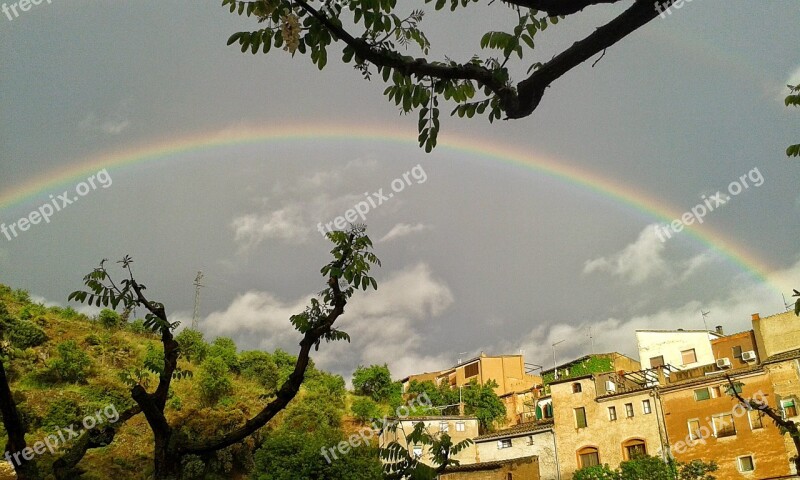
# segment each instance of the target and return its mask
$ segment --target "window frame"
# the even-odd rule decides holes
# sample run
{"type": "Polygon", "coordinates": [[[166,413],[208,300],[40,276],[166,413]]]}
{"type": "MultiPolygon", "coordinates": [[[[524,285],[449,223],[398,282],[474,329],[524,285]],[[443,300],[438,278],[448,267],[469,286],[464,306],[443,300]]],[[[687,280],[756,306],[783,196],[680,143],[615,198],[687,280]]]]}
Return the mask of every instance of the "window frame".
{"type": "Polygon", "coordinates": [[[635,413],[633,407],[633,403],[625,403],[624,406],[625,408],[626,418],[631,418],[635,416],[635,413]]]}
{"type": "Polygon", "coordinates": [[[694,348],[689,348],[691,349],[682,350],[681,353],[681,360],[683,365],[688,365],[693,363],[697,363],[697,358],[696,349],[694,348]],[[689,352],[691,352],[691,354],[694,360],[689,362],[686,362],[685,354],[689,352]]]}
{"type": "Polygon", "coordinates": [[[741,345],[737,345],[732,347],[732,357],[737,359],[742,360],[742,355],[744,351],[742,346],[741,345]],[[737,348],[738,350],[738,355],[737,352],[737,348]]]}
{"type": "Polygon", "coordinates": [[[464,432],[465,430],[465,422],[463,421],[457,421],[455,425],[455,431],[458,432],[464,432]]]}
{"type": "Polygon", "coordinates": [[[751,430],[752,431],[762,429],[764,428],[763,419],[764,415],[762,411],[754,408],[749,410],[748,411],[748,420],[751,430]],[[755,413],[758,420],[759,427],[754,426],[752,414],[755,413]]]}
{"type": "Polygon", "coordinates": [[[687,427],[690,440],[699,440],[702,436],[700,432],[701,427],[699,418],[693,418],[687,420],[687,427]],[[693,422],[697,424],[697,429],[695,430],[692,429],[692,424],[693,422]]]}
{"type": "Polygon", "coordinates": [[[580,468],[584,468],[595,465],[601,465],[599,453],[599,448],[594,446],[584,446],[576,451],[577,458],[580,468]],[[583,457],[590,455],[594,455],[594,459],[597,463],[589,464],[584,464],[583,457]]]}
{"type": "Polygon", "coordinates": [[[511,448],[513,444],[512,439],[508,438],[504,439],[499,439],[497,442],[498,450],[509,448],[511,448]]]}
{"type": "Polygon", "coordinates": [[[444,420],[439,421],[439,432],[440,432],[444,433],[449,432],[449,422],[444,420]]]}
{"type": "Polygon", "coordinates": [[[737,456],[737,470],[741,473],[750,473],[755,471],[756,467],[754,457],[752,454],[737,456]],[[750,468],[749,470],[745,470],[742,466],[742,459],[746,459],[744,458],[749,458],[750,468]]]}
{"type": "Polygon", "coordinates": [[[574,382],[576,383],[572,383],[572,393],[581,393],[582,391],[582,386],[580,382],[574,382]]]}
{"type": "Polygon", "coordinates": [[[464,374],[465,378],[471,378],[479,375],[480,371],[480,361],[476,361],[471,363],[464,366],[464,374]],[[473,369],[475,373],[470,373],[473,369]]]}
{"type": "Polygon", "coordinates": [[[573,408],[575,419],[576,428],[588,428],[588,420],[586,414],[585,407],[577,407],[573,408]],[[583,425],[580,425],[581,422],[578,420],[583,419],[583,425]],[[580,410],[581,415],[577,414],[580,410]]]}
{"type": "Polygon", "coordinates": [[[642,406],[643,414],[647,415],[652,413],[652,407],[651,403],[649,399],[643,399],[642,402],[642,406]]]}
{"type": "Polygon", "coordinates": [[[797,401],[793,398],[780,399],[780,409],[784,420],[790,418],[798,417],[797,401]],[[790,406],[794,413],[794,415],[788,415],[784,402],[792,404],[790,406]]]}
{"type": "Polygon", "coordinates": [[[734,418],[732,413],[722,413],[718,414],[713,414],[711,417],[712,428],[714,433],[715,438],[723,438],[731,436],[736,436],[737,434],[734,418]],[[729,416],[730,420],[730,424],[732,428],[732,433],[727,433],[721,436],[717,430],[717,424],[714,420],[724,418],[729,416]]]}
{"type": "Polygon", "coordinates": [[[704,387],[696,389],[693,390],[694,396],[695,401],[703,401],[708,400],[711,398],[710,389],[707,387],[704,387]],[[700,398],[697,393],[702,391],[706,392],[705,393],[705,398],[700,398]]]}
{"type": "Polygon", "coordinates": [[[639,438],[632,438],[622,443],[623,452],[623,456],[626,460],[630,460],[633,458],[631,454],[631,449],[636,449],[636,447],[641,447],[641,451],[642,455],[647,456],[647,449],[646,440],[639,438]]]}
{"type": "Polygon", "coordinates": [[[616,407],[614,406],[610,406],[608,407],[609,421],[616,421],[618,417],[617,416],[616,407]]]}

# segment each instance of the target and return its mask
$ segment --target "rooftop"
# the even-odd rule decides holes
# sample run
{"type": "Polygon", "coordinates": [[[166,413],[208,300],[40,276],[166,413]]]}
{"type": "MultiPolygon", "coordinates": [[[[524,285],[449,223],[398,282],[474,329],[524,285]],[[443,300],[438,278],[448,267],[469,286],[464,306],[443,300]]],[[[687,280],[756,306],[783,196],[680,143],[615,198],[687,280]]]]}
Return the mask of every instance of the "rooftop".
{"type": "Polygon", "coordinates": [[[535,461],[538,461],[538,457],[534,455],[532,456],[515,458],[515,459],[478,463],[454,466],[446,468],[443,473],[460,472],[465,472],[489,470],[494,470],[500,468],[505,465],[517,463],[527,463],[535,461]]]}
{"type": "Polygon", "coordinates": [[[494,432],[478,436],[473,439],[475,441],[504,438],[504,437],[522,435],[538,431],[542,431],[552,429],[554,425],[553,420],[545,422],[528,422],[516,425],[512,427],[494,432]]]}

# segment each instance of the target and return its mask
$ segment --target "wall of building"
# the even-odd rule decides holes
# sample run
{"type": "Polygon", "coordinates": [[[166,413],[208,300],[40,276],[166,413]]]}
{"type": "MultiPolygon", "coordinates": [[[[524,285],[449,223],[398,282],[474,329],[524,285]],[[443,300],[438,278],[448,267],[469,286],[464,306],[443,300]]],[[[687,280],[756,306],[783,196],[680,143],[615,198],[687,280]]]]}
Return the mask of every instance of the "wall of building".
{"type": "Polygon", "coordinates": [[[800,348],[800,320],[795,316],[793,311],[789,311],[763,318],[759,318],[758,314],[754,314],[752,321],[759,352],[762,356],[764,360],[773,355],[800,348]]]}
{"type": "Polygon", "coordinates": [[[755,365],[755,361],[746,361],[742,360],[741,356],[735,357],[734,347],[740,347],[742,352],[757,350],[754,333],[751,329],[750,331],[742,332],[711,340],[712,351],[715,359],[726,358],[730,360],[732,369],[741,368],[750,365],[755,365]]]}
{"type": "Polygon", "coordinates": [[[534,455],[538,457],[539,463],[539,472],[541,480],[557,480],[558,472],[556,454],[555,435],[552,429],[523,433],[509,437],[503,437],[511,440],[511,447],[503,448],[498,447],[498,438],[476,440],[478,462],[488,462],[518,458],[534,455]]]}
{"type": "Polygon", "coordinates": [[[449,473],[444,473],[439,475],[439,480],[540,480],[538,460],[534,457],[521,459],[491,469],[472,471],[461,471],[449,473]]]}
{"type": "MultiPolygon", "coordinates": [[[[794,398],[797,405],[797,397],[800,397],[800,360],[795,358],[780,362],[766,365],[764,366],[771,380],[775,395],[775,406],[782,399],[794,398]]],[[[790,435],[783,435],[784,445],[789,458],[798,454],[790,435]]],[[[793,474],[797,474],[793,463],[789,465],[793,474]]],[[[796,417],[788,417],[796,422],[800,422],[800,418],[796,417]]],[[[800,405],[798,405],[798,413],[800,413],[800,405]]]]}
{"type": "Polygon", "coordinates": [[[653,368],[649,360],[654,357],[663,356],[665,362],[679,369],[686,369],[702,365],[714,363],[715,360],[711,346],[710,338],[717,338],[705,331],[637,331],[636,335],[639,353],[640,364],[642,369],[653,368]],[[681,352],[692,348],[696,350],[696,362],[684,365],[681,352]]]}
{"type": "MultiPolygon", "coordinates": [[[[752,429],[746,411],[725,393],[726,381],[721,375],[699,381],[690,381],[685,385],[666,388],[661,393],[671,450],[677,460],[687,462],[693,459],[716,460],[720,469],[713,474],[720,479],[764,478],[789,474],[789,465],[782,434],[766,416],[762,418],[763,429],[752,429]],[[712,414],[732,413],[736,431],[735,435],[717,438],[713,435],[712,414]],[[701,427],[706,427],[703,441],[693,441],[687,438],[689,431],[688,423],[690,419],[699,419],[701,427]],[[737,458],[744,455],[752,455],[755,465],[755,471],[746,474],[738,471],[737,458]],[[695,399],[695,389],[721,387],[719,396],[699,401],[695,399]]],[[[768,375],[764,371],[734,377],[734,382],[743,382],[742,396],[752,399],[757,392],[766,396],[771,407],[775,405],[775,395],[768,375]]]]}
{"type": "MultiPolygon", "coordinates": [[[[384,446],[391,442],[395,441],[411,452],[414,446],[409,446],[405,436],[413,431],[415,425],[420,422],[424,422],[427,431],[433,434],[437,434],[441,432],[440,426],[443,421],[447,422],[447,432],[450,436],[454,445],[466,439],[473,439],[479,435],[479,423],[476,417],[443,416],[439,417],[422,417],[416,418],[410,417],[399,421],[397,429],[393,431],[385,428],[379,439],[379,445],[384,446]],[[465,427],[463,433],[456,430],[456,422],[464,422],[465,427]]],[[[452,458],[464,463],[475,463],[477,456],[476,445],[473,443],[452,458]]],[[[423,452],[423,463],[431,464],[429,452],[427,448],[423,452]]]]}
{"type": "MultiPolygon", "coordinates": [[[[661,423],[656,398],[651,396],[649,389],[631,393],[624,393],[598,398],[595,378],[585,378],[550,385],[553,400],[555,429],[558,451],[558,458],[561,466],[562,478],[569,479],[579,467],[578,450],[589,445],[598,449],[600,463],[607,463],[614,468],[627,458],[622,444],[627,441],[638,438],[644,440],[648,454],[654,454],[660,451],[663,436],[665,432],[661,423]],[[577,428],[574,408],[585,407],[587,422],[587,427],[577,428]],[[626,418],[625,403],[632,403],[634,412],[633,417],[626,418]],[[650,400],[650,414],[644,414],[642,400],[650,400]],[[617,420],[610,420],[608,410],[612,406],[616,408],[617,420]],[[581,389],[580,393],[573,393],[573,383],[580,383],[581,389]]],[[[604,389],[600,394],[605,395],[604,389]]]]}

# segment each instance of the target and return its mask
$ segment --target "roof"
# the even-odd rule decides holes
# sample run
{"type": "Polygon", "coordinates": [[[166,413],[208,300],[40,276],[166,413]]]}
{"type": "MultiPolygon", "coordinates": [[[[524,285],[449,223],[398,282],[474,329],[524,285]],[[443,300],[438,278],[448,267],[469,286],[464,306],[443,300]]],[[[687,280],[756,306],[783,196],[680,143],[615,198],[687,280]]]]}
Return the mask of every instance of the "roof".
{"type": "Polygon", "coordinates": [[[497,355],[488,355],[482,354],[482,355],[475,357],[469,359],[456,364],[450,369],[455,369],[462,366],[469,364],[482,359],[496,358],[517,357],[523,357],[519,354],[497,355]]]}
{"type": "Polygon", "coordinates": [[[717,336],[718,337],[727,336],[725,335],[721,335],[713,330],[693,329],[639,329],[635,330],[636,333],[641,332],[664,333],[705,333],[717,336]]]}
{"type": "Polygon", "coordinates": [[[595,374],[594,373],[591,373],[583,375],[580,376],[568,377],[560,379],[553,380],[552,382],[549,382],[549,385],[559,384],[571,381],[594,378],[595,374]]]}
{"type": "Polygon", "coordinates": [[[388,420],[398,420],[402,422],[434,421],[451,420],[462,420],[460,421],[469,420],[478,420],[478,418],[474,416],[443,415],[438,416],[409,416],[401,418],[395,417],[388,417],[388,420]]]}
{"type": "Polygon", "coordinates": [[[522,423],[512,427],[487,434],[478,436],[473,439],[475,441],[488,440],[527,434],[534,432],[547,430],[553,428],[554,423],[552,420],[547,422],[530,422],[522,423]]]}
{"type": "Polygon", "coordinates": [[[531,456],[514,458],[514,459],[478,463],[454,466],[446,468],[443,473],[479,471],[486,470],[492,470],[500,468],[505,465],[517,463],[529,463],[533,461],[538,461],[538,456],[533,455],[531,456]]]}
{"type": "Polygon", "coordinates": [[[772,355],[763,361],[762,364],[770,364],[793,359],[800,358],[800,348],[791,350],[772,355]]]}
{"type": "Polygon", "coordinates": [[[736,377],[752,373],[763,372],[763,369],[761,365],[755,365],[736,369],[715,371],[713,375],[707,375],[700,377],[686,379],[665,385],[661,387],[661,391],[668,391],[680,389],[680,388],[693,385],[699,385],[713,381],[718,381],[720,378],[724,378],[726,374],[731,376],[736,377]]]}

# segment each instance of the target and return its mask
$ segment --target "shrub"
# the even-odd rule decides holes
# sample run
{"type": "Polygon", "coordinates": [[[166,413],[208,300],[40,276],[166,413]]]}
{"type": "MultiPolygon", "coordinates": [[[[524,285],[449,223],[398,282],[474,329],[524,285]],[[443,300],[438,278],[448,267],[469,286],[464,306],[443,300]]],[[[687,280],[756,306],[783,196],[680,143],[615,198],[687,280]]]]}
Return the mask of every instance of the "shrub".
{"type": "Polygon", "coordinates": [[[359,365],[353,374],[352,384],[356,393],[370,397],[377,402],[388,400],[392,393],[392,381],[390,372],[387,365],[373,365],[366,367],[359,365]]]}
{"type": "Polygon", "coordinates": [[[222,359],[218,357],[209,357],[202,363],[197,379],[201,394],[201,399],[207,406],[213,406],[217,404],[221,398],[232,393],[233,389],[228,367],[222,359]]]}
{"type": "Polygon", "coordinates": [[[128,329],[133,333],[143,335],[153,333],[144,326],[144,319],[135,319],[134,321],[128,324],[128,329]]]}
{"type": "Polygon", "coordinates": [[[235,343],[231,338],[225,337],[217,337],[208,350],[208,357],[212,356],[221,358],[231,371],[238,374],[240,370],[240,364],[237,352],[237,348],[235,343]]]}
{"type": "Polygon", "coordinates": [[[269,353],[261,351],[247,351],[241,353],[239,357],[240,367],[241,374],[245,377],[258,381],[264,387],[269,390],[276,390],[279,375],[277,366],[269,353]]]}
{"type": "Polygon", "coordinates": [[[351,406],[351,410],[357,420],[363,424],[370,422],[374,418],[379,417],[380,413],[378,405],[371,399],[367,397],[361,397],[354,400],[351,406]]]}
{"type": "Polygon", "coordinates": [[[164,372],[164,357],[163,346],[160,345],[156,346],[150,342],[147,347],[144,362],[144,367],[153,372],[159,375],[164,372]]]}
{"type": "Polygon", "coordinates": [[[36,317],[39,317],[46,314],[47,310],[43,305],[39,304],[26,304],[20,309],[18,313],[18,317],[23,320],[29,320],[36,317]]]}
{"type": "Polygon", "coordinates": [[[67,307],[61,310],[61,314],[62,318],[69,320],[75,319],[76,318],[80,316],[81,314],[79,313],[70,306],[67,307]]]}
{"type": "Polygon", "coordinates": [[[603,465],[596,465],[579,469],[573,475],[572,480],[620,480],[621,478],[619,472],[611,469],[608,464],[603,465]]]}
{"type": "Polygon", "coordinates": [[[187,328],[179,333],[175,338],[175,339],[179,345],[181,353],[187,360],[196,363],[201,363],[206,357],[209,346],[204,340],[202,332],[187,328]]]}
{"type": "Polygon", "coordinates": [[[101,310],[97,318],[100,323],[105,327],[111,329],[119,327],[121,323],[121,316],[115,311],[108,308],[101,310]]]}
{"type": "Polygon", "coordinates": [[[22,303],[30,303],[30,300],[31,301],[29,292],[26,290],[20,289],[16,289],[13,294],[13,297],[17,302],[22,303]]]}
{"type": "Polygon", "coordinates": [[[60,398],[53,403],[42,420],[42,426],[48,430],[53,430],[69,426],[81,420],[83,416],[82,409],[76,401],[68,398],[60,398]]]}
{"type": "Polygon", "coordinates": [[[57,347],[57,356],[49,361],[46,372],[48,377],[53,381],[77,383],[85,381],[88,374],[88,370],[91,365],[91,361],[87,354],[79,347],[75,341],[71,340],[59,344],[57,347]]]}
{"type": "Polygon", "coordinates": [[[38,346],[46,342],[48,338],[43,330],[28,321],[19,321],[12,324],[8,331],[8,339],[15,347],[24,349],[38,346]]]}

